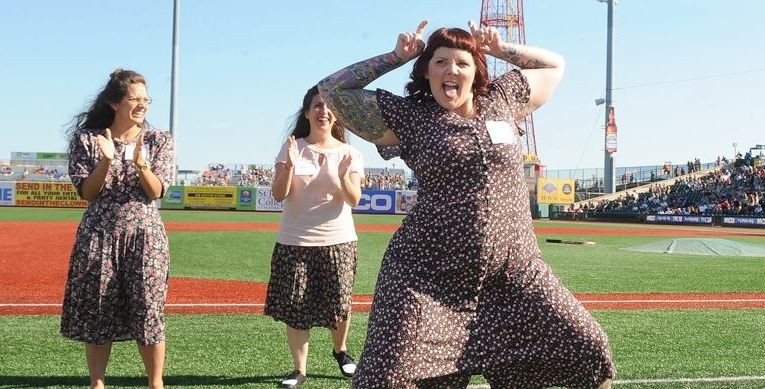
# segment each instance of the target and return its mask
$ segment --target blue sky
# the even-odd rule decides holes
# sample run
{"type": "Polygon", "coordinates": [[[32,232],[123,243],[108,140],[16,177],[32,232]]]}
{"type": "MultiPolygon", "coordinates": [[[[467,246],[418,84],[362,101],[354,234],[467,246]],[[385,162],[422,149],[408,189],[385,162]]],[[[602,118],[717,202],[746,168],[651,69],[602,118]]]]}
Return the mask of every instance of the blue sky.
{"type": "MultiPolygon", "coordinates": [[[[305,90],[325,76],[346,65],[393,49],[398,32],[413,30],[421,19],[430,19],[427,33],[440,26],[466,27],[467,19],[479,19],[481,1],[453,0],[320,1],[184,0],[181,4],[177,150],[180,169],[200,169],[210,162],[271,164],[285,136],[290,117],[298,109],[305,90]]],[[[758,0],[621,0],[616,8],[615,23],[614,101],[619,134],[615,167],[658,164],[667,161],[682,163],[696,157],[709,162],[721,154],[732,155],[734,141],[742,150],[765,142],[764,106],[765,74],[765,2],[758,0]]],[[[148,120],[156,127],[168,129],[171,64],[172,0],[107,1],[103,0],[29,0],[3,1],[0,13],[0,86],[0,115],[6,119],[0,140],[0,161],[9,159],[11,151],[64,151],[63,127],[76,114],[85,109],[116,67],[134,69],[145,75],[154,101],[148,120]]],[[[529,0],[525,1],[526,43],[557,51],[567,59],[567,74],[553,98],[534,115],[539,156],[548,169],[603,167],[603,106],[595,107],[594,100],[605,94],[606,5],[593,0],[529,0]]],[[[370,85],[401,94],[411,68],[410,63],[370,85]]],[[[401,161],[385,162],[358,137],[351,142],[361,150],[369,167],[402,166],[401,161]]]]}

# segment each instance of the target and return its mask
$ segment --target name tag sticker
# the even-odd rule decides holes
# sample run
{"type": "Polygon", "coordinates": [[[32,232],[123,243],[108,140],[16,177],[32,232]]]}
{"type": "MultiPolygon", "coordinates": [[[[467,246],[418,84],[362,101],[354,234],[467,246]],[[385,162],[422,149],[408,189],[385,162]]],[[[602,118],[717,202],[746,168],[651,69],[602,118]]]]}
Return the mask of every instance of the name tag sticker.
{"type": "MultiPolygon", "coordinates": [[[[134,156],[136,144],[126,144],[125,146],[124,159],[126,161],[132,161],[134,156]]],[[[144,160],[148,159],[149,157],[149,149],[148,145],[144,145],[142,148],[142,156],[144,160]]]]}
{"type": "Polygon", "coordinates": [[[134,154],[136,145],[134,144],[126,144],[125,146],[124,159],[126,161],[132,161],[133,159],[134,154]]]}
{"type": "Polygon", "coordinates": [[[508,122],[504,121],[486,121],[485,124],[490,137],[493,144],[512,144],[516,143],[516,135],[514,130],[512,126],[508,122]]]}
{"type": "Polygon", "coordinates": [[[298,176],[312,176],[318,174],[318,167],[313,161],[307,160],[299,160],[295,165],[295,169],[294,174],[298,176]]]}

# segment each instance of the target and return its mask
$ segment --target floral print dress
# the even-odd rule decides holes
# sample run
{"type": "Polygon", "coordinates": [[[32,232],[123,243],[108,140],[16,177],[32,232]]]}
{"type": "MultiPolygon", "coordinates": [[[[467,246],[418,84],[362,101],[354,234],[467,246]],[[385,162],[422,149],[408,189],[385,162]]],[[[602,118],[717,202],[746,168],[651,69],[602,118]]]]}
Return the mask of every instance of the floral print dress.
{"type": "Polygon", "coordinates": [[[478,114],[472,119],[463,118],[446,110],[434,102],[422,102],[378,90],[377,99],[383,119],[399,138],[398,152],[419,179],[418,202],[393,237],[385,253],[376,287],[366,342],[353,384],[357,388],[407,388],[432,377],[483,374],[494,387],[539,387],[546,386],[593,387],[614,374],[607,338],[600,326],[543,262],[534,232],[530,213],[529,194],[524,177],[522,152],[514,119],[522,115],[530,93],[527,80],[519,71],[512,71],[492,82],[488,94],[476,99],[478,114]]]}
{"type": "MultiPolygon", "coordinates": [[[[169,255],[167,235],[154,201],[147,198],[139,181],[137,165],[125,159],[126,144],[114,139],[115,151],[103,189],[98,197],[89,203],[80,223],[71,255],[61,319],[61,334],[75,340],[96,344],[136,339],[142,345],[156,344],[164,340],[164,307],[167,294],[169,255]]],[[[154,173],[162,183],[162,196],[175,175],[173,141],[168,132],[147,129],[144,139],[144,156],[154,173]]],[[[96,138],[104,130],[81,130],[75,135],[74,144],[69,159],[69,174],[74,185],[81,194],[82,184],[95,168],[101,158],[96,138]]]]}

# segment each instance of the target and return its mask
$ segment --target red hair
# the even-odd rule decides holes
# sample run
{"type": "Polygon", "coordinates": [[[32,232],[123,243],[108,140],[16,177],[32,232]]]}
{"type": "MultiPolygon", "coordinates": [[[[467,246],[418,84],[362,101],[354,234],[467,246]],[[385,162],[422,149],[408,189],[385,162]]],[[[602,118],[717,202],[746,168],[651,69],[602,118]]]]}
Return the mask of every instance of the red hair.
{"type": "Polygon", "coordinates": [[[488,69],[485,55],[479,47],[471,33],[459,28],[440,28],[432,33],[423,52],[417,59],[414,64],[410,77],[411,81],[406,85],[406,91],[409,96],[432,99],[432,94],[429,82],[425,77],[428,69],[429,62],[432,58],[437,48],[444,47],[463,50],[468,52],[472,55],[476,68],[476,72],[472,88],[474,95],[482,95],[487,93],[489,81],[488,69]]]}

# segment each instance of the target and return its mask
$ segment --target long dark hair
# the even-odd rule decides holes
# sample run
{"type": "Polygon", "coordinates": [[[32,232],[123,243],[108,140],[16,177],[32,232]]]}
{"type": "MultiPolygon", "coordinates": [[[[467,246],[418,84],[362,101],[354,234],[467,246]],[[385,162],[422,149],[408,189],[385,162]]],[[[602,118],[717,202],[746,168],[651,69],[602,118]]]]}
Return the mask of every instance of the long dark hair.
{"type": "MultiPolygon", "coordinates": [[[[302,106],[295,115],[295,119],[290,127],[291,127],[291,131],[290,135],[294,136],[297,139],[307,137],[310,133],[310,123],[305,115],[310,109],[311,102],[315,95],[319,95],[318,86],[312,86],[306,93],[303,99],[302,106]]],[[[345,133],[344,128],[340,126],[338,121],[336,121],[333,126],[331,131],[331,135],[342,142],[346,143],[345,133]]]]}
{"type": "MultiPolygon", "coordinates": [[[[116,114],[110,104],[117,104],[127,95],[129,85],[138,83],[146,85],[146,81],[142,75],[134,71],[130,70],[117,69],[110,74],[108,82],[95,99],[88,110],[77,115],[72,119],[66,132],[69,143],[69,152],[71,153],[75,138],[80,130],[87,129],[103,130],[112,124],[116,114]]],[[[145,119],[141,126],[143,129],[149,128],[149,123],[145,119]]]]}
{"type": "Polygon", "coordinates": [[[426,99],[433,100],[432,93],[429,82],[424,76],[427,72],[429,63],[433,56],[437,48],[444,47],[458,49],[467,51],[472,55],[476,68],[476,72],[472,88],[473,94],[477,96],[486,94],[488,90],[489,78],[487,64],[485,55],[478,46],[472,34],[460,28],[440,28],[432,33],[423,52],[417,59],[414,64],[410,77],[411,81],[407,83],[406,87],[407,95],[423,100],[426,99]]]}

